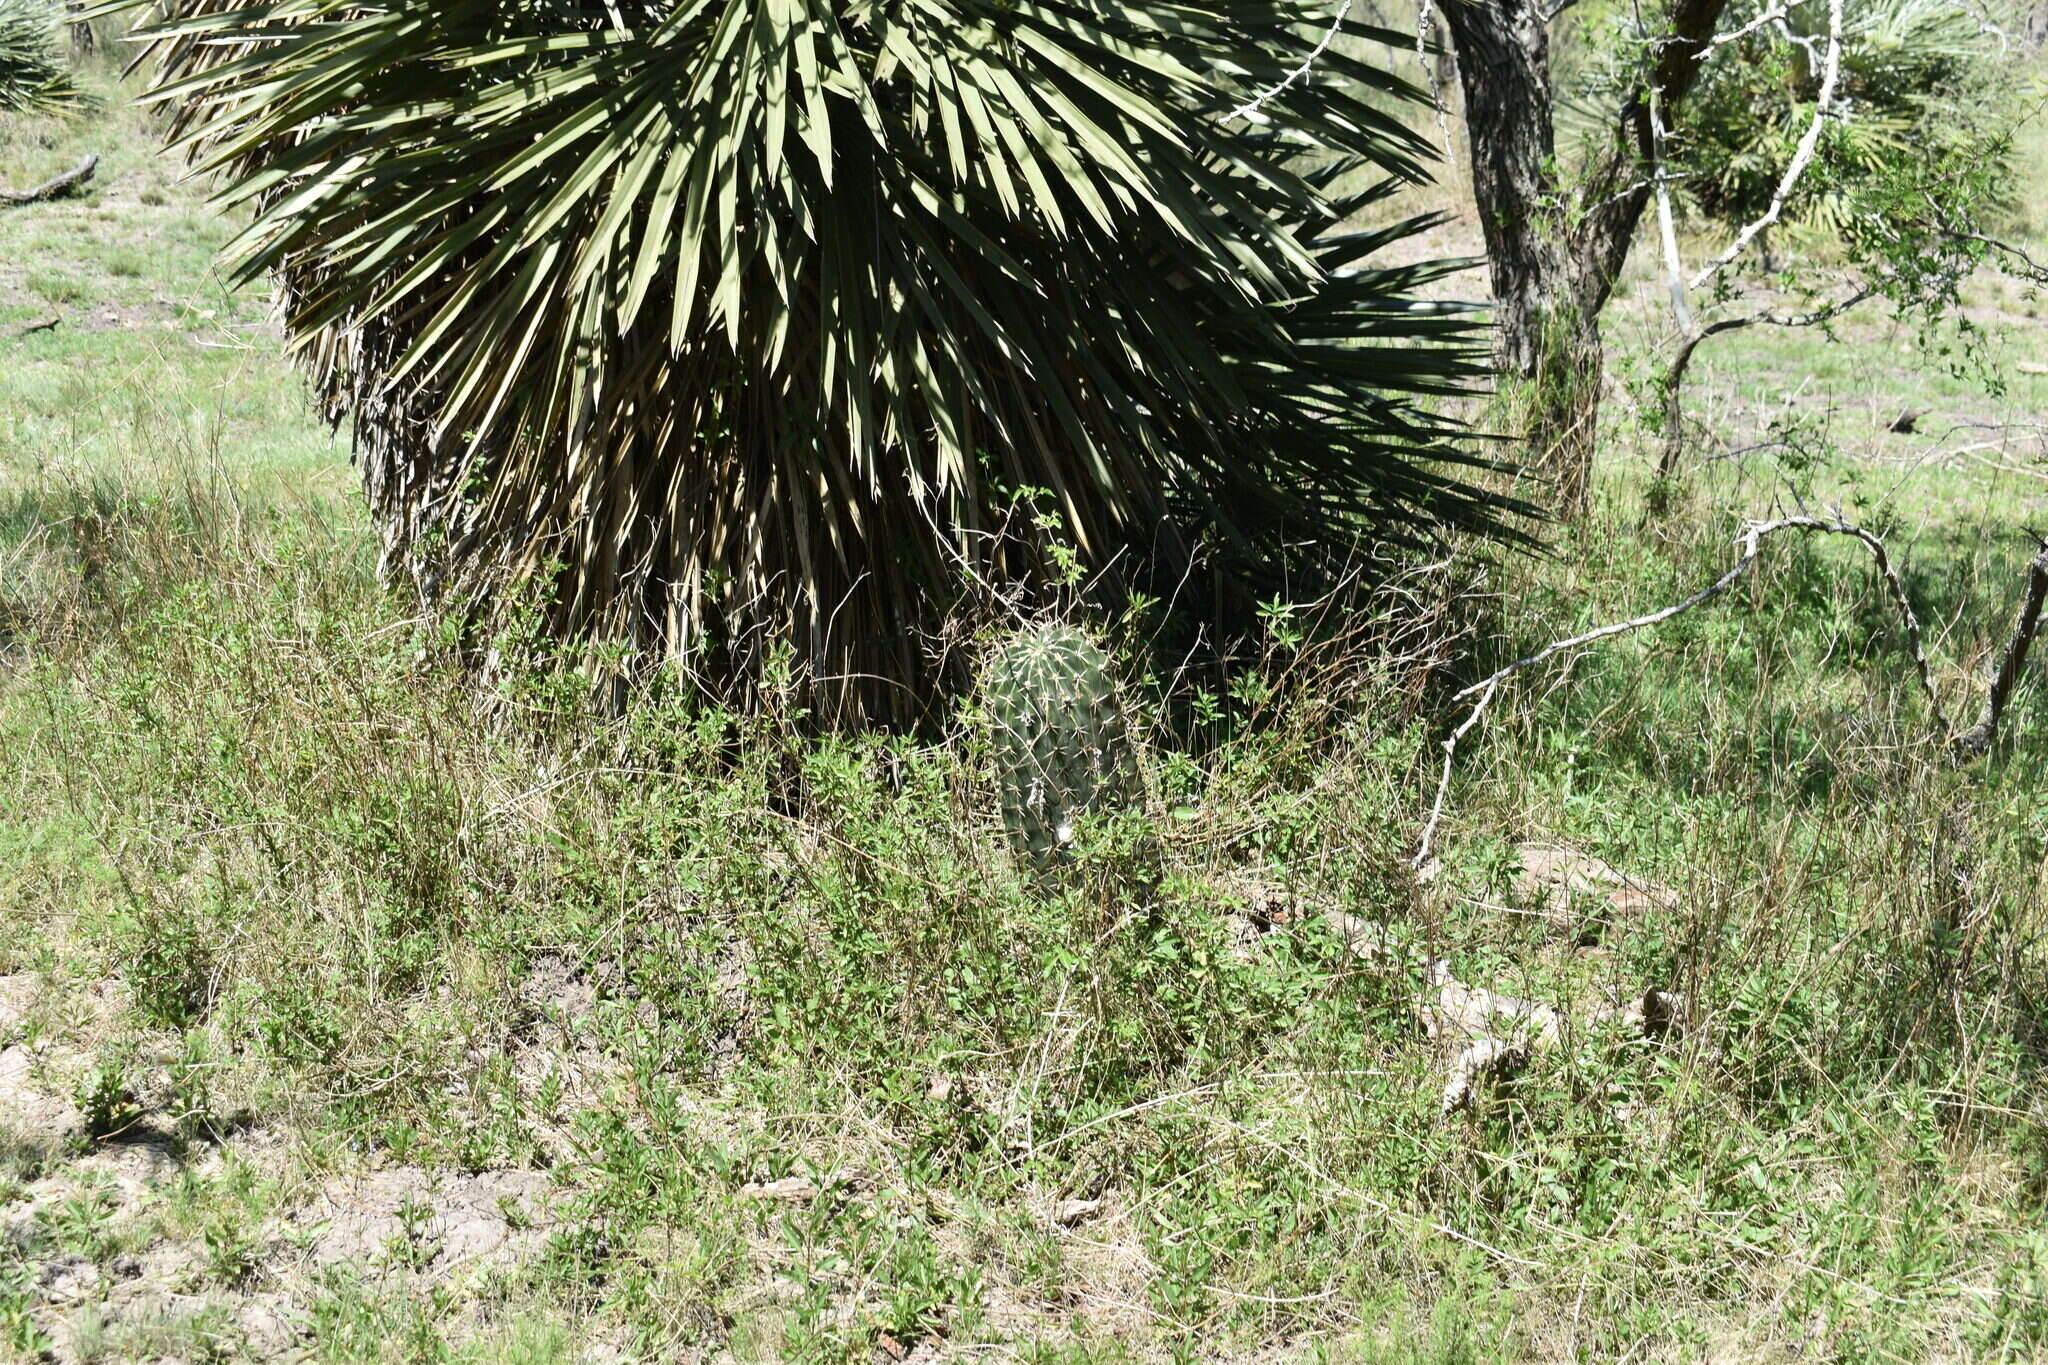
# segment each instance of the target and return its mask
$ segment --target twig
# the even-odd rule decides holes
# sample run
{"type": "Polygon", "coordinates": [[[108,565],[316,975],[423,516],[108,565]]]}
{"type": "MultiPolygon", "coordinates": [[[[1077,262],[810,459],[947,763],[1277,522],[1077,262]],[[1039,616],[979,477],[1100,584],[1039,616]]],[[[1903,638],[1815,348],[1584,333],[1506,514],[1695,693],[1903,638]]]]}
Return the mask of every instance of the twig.
{"type": "MultiPolygon", "coordinates": [[[[1445,758],[1432,808],[1410,866],[1419,869],[1427,862],[1443,815],[1458,744],[1477,725],[1504,681],[1515,673],[1573,649],[1659,624],[1723,594],[1757,559],[1763,539],[1787,529],[1845,535],[1860,541],[1872,554],[1906,628],[1919,680],[1939,734],[1947,738],[1952,732],[1935,690],[1919,623],[1880,538],[1840,518],[1826,519],[1803,515],[1747,524],[1736,542],[1742,549],[1734,565],[1717,579],[1681,601],[1652,612],[1552,642],[1454,694],[1453,704],[1472,699],[1467,717],[1442,744],[1445,758]]],[[[2039,561],[2041,575],[2048,575],[2048,549],[2039,561]]]]}
{"type": "Polygon", "coordinates": [[[97,154],[90,154],[76,167],[30,190],[18,191],[0,187],[0,206],[19,206],[49,201],[68,195],[92,179],[96,171],[98,160],[97,154]]]}
{"type": "Polygon", "coordinates": [[[1793,3],[1775,5],[1761,13],[1756,18],[1736,29],[1713,38],[1705,46],[1701,54],[1703,61],[1720,48],[1733,43],[1760,29],[1787,18],[1791,9],[1805,0],[1793,0],[1793,3]]]}
{"type": "Polygon", "coordinates": [[[1843,0],[1829,0],[1829,31],[1822,83],[1817,98],[1813,121],[1801,138],[1767,209],[1758,219],[1744,227],[1724,253],[1692,278],[1691,288],[1699,288],[1738,256],[1758,234],[1779,220],[1789,196],[1815,157],[1819,140],[1832,105],[1840,74],[1843,27],[1843,0]]]}
{"type": "Polygon", "coordinates": [[[1683,380],[1696,351],[1707,339],[1730,331],[1762,325],[1792,328],[1824,325],[1875,296],[1877,287],[1865,283],[1849,296],[1802,314],[1780,314],[1767,310],[1717,321],[1702,329],[1692,325],[1691,315],[1685,309],[1683,287],[1675,272],[1676,255],[1670,257],[1673,268],[1670,281],[1675,310],[1678,314],[1684,340],[1663,380],[1666,426],[1664,447],[1657,470],[1660,479],[1673,475],[1684,445],[1681,402],[1683,380]]]}
{"type": "Polygon", "coordinates": [[[2038,283],[2048,283],[2048,266],[2037,260],[2023,248],[1978,232],[1973,231],[1950,234],[1966,240],[1975,241],[1991,248],[1997,252],[2016,259],[2018,264],[2014,269],[2022,277],[2038,283]]]}
{"type": "Polygon", "coordinates": [[[1279,82],[1246,103],[1230,111],[1224,118],[1255,117],[1265,103],[1280,94],[1297,81],[1306,77],[1315,63],[1339,34],[1355,0],[1344,0],[1329,29],[1305,59],[1279,82]]]}
{"type": "Polygon", "coordinates": [[[1437,120],[1446,166],[1455,165],[1455,145],[1448,121],[1446,102],[1436,66],[1430,61],[1428,52],[1429,36],[1435,22],[1434,0],[1417,0],[1416,49],[1418,62],[1429,78],[1432,101],[1437,120]]]}

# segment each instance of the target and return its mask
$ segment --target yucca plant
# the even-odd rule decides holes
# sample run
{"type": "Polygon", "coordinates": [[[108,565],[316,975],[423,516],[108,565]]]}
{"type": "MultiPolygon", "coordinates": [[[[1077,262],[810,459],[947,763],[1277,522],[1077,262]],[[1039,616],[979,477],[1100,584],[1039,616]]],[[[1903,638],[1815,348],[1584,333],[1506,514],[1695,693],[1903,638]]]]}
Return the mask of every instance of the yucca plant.
{"type": "Polygon", "coordinates": [[[234,264],[281,281],[285,322],[334,420],[348,420],[389,556],[474,612],[539,599],[547,628],[623,668],[667,658],[721,691],[745,693],[785,644],[819,714],[837,722],[912,718],[962,665],[932,655],[926,632],[975,585],[1027,600],[1074,580],[1107,602],[1199,581],[1233,603],[1371,539],[1423,540],[1450,526],[1513,535],[1519,506],[1474,484],[1475,455],[1413,400],[1463,389],[1477,376],[1469,312],[1414,297],[1445,266],[1372,264],[1423,220],[1355,231],[1346,220],[1422,174],[1428,146],[1396,117],[1414,91],[1357,53],[1399,37],[1356,26],[1290,83],[1324,32],[1328,13],[1265,0],[614,0],[600,5],[544,0],[166,0],[148,17],[158,101],[173,110],[176,142],[225,177],[223,198],[254,213],[234,264]]]}
{"type": "Polygon", "coordinates": [[[75,106],[83,97],[68,69],[57,37],[57,15],[47,0],[0,0],[0,113],[75,106]]]}

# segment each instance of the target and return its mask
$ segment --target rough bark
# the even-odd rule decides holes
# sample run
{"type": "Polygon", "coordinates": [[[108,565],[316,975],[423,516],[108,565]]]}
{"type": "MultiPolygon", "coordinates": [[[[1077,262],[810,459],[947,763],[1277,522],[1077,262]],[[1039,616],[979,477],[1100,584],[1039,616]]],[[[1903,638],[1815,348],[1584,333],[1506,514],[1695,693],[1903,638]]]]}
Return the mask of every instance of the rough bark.
{"type": "Polygon", "coordinates": [[[1584,508],[1596,436],[1603,356],[1599,320],[1652,193],[1650,90],[1656,89],[1667,118],[1696,81],[1705,44],[1714,32],[1729,0],[1668,0],[1656,11],[1661,39],[1645,85],[1617,109],[1611,136],[1574,187],[1566,187],[1557,163],[1554,115],[1556,100],[1545,7],[1537,0],[1453,0],[1442,9],[1458,54],[1457,68],[1463,85],[1475,197],[1486,242],[1496,307],[1496,361],[1504,377],[1525,394],[1523,421],[1536,460],[1556,476],[1560,509],[1572,514],[1584,508]]]}
{"type": "Polygon", "coordinates": [[[1558,219],[1552,84],[1547,31],[1539,6],[1530,0],[1458,0],[1442,9],[1457,51],[1456,67],[1463,87],[1475,199],[1479,207],[1495,301],[1497,360],[1503,371],[1521,379],[1537,372],[1544,316],[1570,291],[1563,227],[1558,219]]]}
{"type": "Polygon", "coordinates": [[[89,57],[96,53],[98,46],[97,35],[92,23],[86,16],[93,7],[89,0],[65,0],[66,25],[73,50],[79,57],[89,57]]]}

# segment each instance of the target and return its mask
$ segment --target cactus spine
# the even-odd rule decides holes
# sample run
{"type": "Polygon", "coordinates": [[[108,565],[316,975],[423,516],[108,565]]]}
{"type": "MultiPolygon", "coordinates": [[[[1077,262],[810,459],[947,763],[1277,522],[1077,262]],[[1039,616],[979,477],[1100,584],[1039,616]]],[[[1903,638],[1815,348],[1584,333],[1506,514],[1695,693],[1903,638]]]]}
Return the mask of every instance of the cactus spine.
{"type": "Polygon", "coordinates": [[[1021,633],[998,646],[990,657],[984,681],[984,702],[993,728],[993,746],[1005,824],[1017,849],[1040,866],[1055,861],[1074,836],[1076,824],[1085,813],[1126,809],[1141,797],[1130,725],[1119,698],[1111,662],[1103,650],[1077,628],[1049,624],[1021,633]]]}

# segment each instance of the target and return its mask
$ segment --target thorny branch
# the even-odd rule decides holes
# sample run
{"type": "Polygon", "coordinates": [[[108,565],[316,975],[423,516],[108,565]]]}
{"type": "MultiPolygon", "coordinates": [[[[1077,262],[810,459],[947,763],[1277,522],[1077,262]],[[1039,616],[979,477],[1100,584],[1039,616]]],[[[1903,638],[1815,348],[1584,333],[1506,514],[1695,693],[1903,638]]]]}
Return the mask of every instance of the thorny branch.
{"type": "Polygon", "coordinates": [[[1340,32],[1355,0],[1344,0],[1329,29],[1304,60],[1281,80],[1246,103],[1230,111],[1225,118],[1249,118],[1257,116],[1263,105],[1309,74],[1314,64],[1328,48],[1340,32]]]}
{"type": "Polygon", "coordinates": [[[1447,106],[1437,66],[1431,60],[1428,51],[1431,33],[1436,23],[1435,0],[1418,0],[1416,22],[1416,53],[1418,62],[1429,78],[1432,103],[1436,115],[1446,166],[1455,163],[1456,148],[1449,124],[1447,106]]]}

